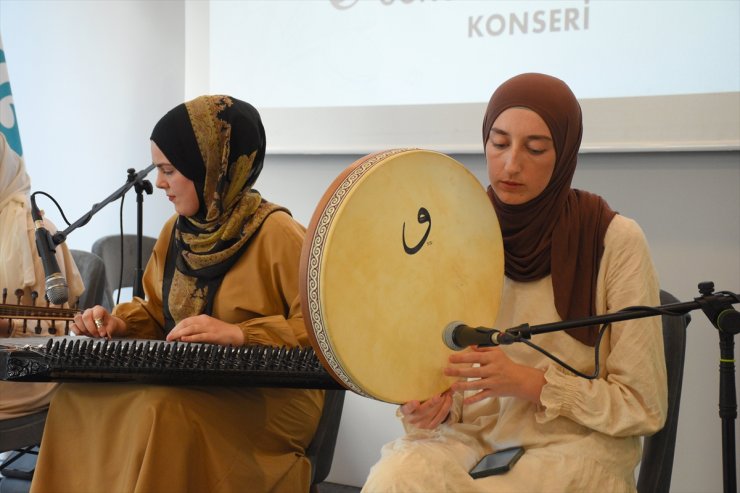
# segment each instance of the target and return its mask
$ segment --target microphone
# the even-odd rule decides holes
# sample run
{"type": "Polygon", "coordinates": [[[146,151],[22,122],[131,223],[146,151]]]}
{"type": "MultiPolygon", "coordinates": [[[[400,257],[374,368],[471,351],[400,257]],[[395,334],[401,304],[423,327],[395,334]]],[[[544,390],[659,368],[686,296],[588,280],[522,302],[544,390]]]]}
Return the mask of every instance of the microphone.
{"type": "Polygon", "coordinates": [[[31,198],[31,212],[35,227],[35,240],[38,253],[41,259],[46,277],[45,283],[46,295],[51,304],[62,305],[68,301],[68,288],[66,280],[62,274],[55,255],[56,248],[51,235],[47,229],[43,226],[43,221],[33,196],[31,198]]]}
{"type": "Polygon", "coordinates": [[[471,327],[459,321],[455,321],[448,324],[443,331],[442,337],[445,344],[448,348],[457,351],[461,350],[470,345],[489,346],[498,346],[505,341],[500,340],[502,333],[495,329],[480,327],[471,327]]]}

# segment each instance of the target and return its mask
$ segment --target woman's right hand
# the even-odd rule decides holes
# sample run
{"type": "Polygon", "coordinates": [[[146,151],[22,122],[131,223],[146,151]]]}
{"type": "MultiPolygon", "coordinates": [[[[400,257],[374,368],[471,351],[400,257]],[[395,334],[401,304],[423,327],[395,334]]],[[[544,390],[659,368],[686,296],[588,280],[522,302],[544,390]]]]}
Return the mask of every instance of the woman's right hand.
{"type": "Polygon", "coordinates": [[[121,335],[125,332],[126,326],[123,320],[108,313],[106,309],[99,305],[97,305],[92,308],[86,310],[80,314],[75,315],[74,322],[70,325],[70,329],[77,335],[87,336],[95,338],[99,337],[110,338],[121,335]]]}
{"type": "Polygon", "coordinates": [[[432,397],[423,402],[415,401],[410,401],[402,405],[400,408],[404,423],[422,429],[434,429],[447,419],[452,405],[452,391],[448,390],[443,393],[432,397]]]}

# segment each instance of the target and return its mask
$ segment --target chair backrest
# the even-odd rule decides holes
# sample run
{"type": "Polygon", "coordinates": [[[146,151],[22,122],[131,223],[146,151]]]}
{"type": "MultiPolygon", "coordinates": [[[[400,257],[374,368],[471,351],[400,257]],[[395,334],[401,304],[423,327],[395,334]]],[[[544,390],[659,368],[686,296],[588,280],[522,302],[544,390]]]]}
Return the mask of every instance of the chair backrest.
{"type": "Polygon", "coordinates": [[[81,250],[70,249],[70,252],[79,271],[85,286],[85,289],[78,300],[69,300],[73,303],[76,301],[79,309],[83,309],[90,308],[96,305],[102,305],[108,310],[112,310],[112,296],[107,284],[106,269],[103,260],[97,255],[93,253],[81,250]]]}
{"type": "MultiPolygon", "coordinates": [[[[663,428],[653,435],[645,438],[643,444],[643,453],[637,483],[637,489],[639,493],[669,493],[675,448],[683,374],[686,344],[686,329],[692,317],[687,314],[682,316],[662,316],[664,347],[667,372],[668,396],[668,409],[666,422],[663,428]]],[[[678,303],[677,299],[668,292],[661,291],[660,296],[661,304],[678,303]]]]}
{"type": "Polygon", "coordinates": [[[0,453],[32,446],[38,445],[41,441],[48,410],[46,409],[32,414],[5,420],[0,420],[0,453]]]}
{"type": "Polygon", "coordinates": [[[316,490],[315,485],[325,480],[330,471],[334,453],[345,396],[345,390],[326,390],[324,406],[318,426],[312,441],[306,451],[306,455],[310,460],[312,468],[311,484],[314,491],[316,490]]]}
{"type": "Polygon", "coordinates": [[[38,446],[41,442],[48,410],[43,410],[33,414],[5,420],[0,420],[0,454],[8,452],[3,459],[0,455],[0,493],[29,493],[31,481],[35,467],[38,450],[38,446]]]}
{"type": "MultiPolygon", "coordinates": [[[[133,287],[134,283],[137,257],[137,236],[133,234],[125,234],[121,235],[112,235],[101,237],[93,243],[91,250],[102,259],[105,265],[108,289],[112,293],[119,289],[119,280],[121,288],[133,287]]],[[[142,242],[142,269],[145,267],[157,239],[143,235],[142,242]]]]}

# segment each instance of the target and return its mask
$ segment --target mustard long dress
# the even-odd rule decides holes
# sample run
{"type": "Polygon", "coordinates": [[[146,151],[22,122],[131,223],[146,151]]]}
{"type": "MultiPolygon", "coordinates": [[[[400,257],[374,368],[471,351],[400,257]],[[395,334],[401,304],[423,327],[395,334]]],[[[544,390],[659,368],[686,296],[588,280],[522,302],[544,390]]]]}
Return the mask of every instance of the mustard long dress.
{"type": "MultiPolygon", "coordinates": [[[[311,466],[304,453],[315,431],[323,407],[323,391],[274,388],[233,388],[81,383],[61,385],[52,402],[31,491],[35,493],[164,492],[308,492],[311,466]]],[[[299,258],[305,229],[284,212],[275,212],[266,219],[246,250],[224,278],[214,300],[213,317],[241,326],[247,344],[305,346],[309,343],[300,308],[298,285],[299,258]]],[[[130,338],[164,339],[162,308],[162,281],[168,245],[175,217],[164,226],[142,279],[147,301],[139,299],[118,306],[113,313],[126,321],[130,338]]]]}

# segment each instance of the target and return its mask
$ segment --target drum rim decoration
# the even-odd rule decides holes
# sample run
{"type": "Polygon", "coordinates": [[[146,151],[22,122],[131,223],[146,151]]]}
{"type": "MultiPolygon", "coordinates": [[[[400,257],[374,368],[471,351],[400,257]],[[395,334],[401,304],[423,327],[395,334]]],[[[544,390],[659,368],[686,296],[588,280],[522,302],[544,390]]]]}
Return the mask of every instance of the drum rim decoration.
{"type": "Polygon", "coordinates": [[[329,350],[330,346],[321,312],[320,278],[320,268],[323,255],[323,246],[326,244],[331,225],[335,217],[334,211],[340,207],[355,183],[359,180],[378,163],[389,157],[407,152],[423,150],[416,148],[398,148],[373,153],[358,159],[337,176],[327,189],[317,205],[306,232],[306,241],[302,251],[299,271],[301,304],[304,318],[310,325],[307,329],[310,342],[320,360],[333,378],[344,387],[364,397],[374,398],[354,383],[334,356],[334,352],[329,350]]]}

